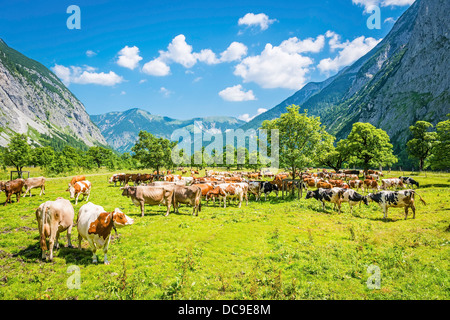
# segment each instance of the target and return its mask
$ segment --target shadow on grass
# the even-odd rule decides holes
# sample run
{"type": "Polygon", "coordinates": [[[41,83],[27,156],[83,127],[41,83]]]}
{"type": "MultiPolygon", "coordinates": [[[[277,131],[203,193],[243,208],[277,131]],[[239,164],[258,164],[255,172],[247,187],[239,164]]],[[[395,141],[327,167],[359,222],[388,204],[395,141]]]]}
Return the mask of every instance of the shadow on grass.
{"type": "Polygon", "coordinates": [[[419,189],[417,187],[416,191],[421,189],[426,188],[449,188],[450,186],[450,184],[444,184],[440,183],[442,184],[425,184],[421,185],[421,188],[419,189]]]}
{"type": "MultiPolygon", "coordinates": [[[[92,256],[92,251],[85,249],[80,250],[76,247],[65,247],[64,244],[60,243],[60,249],[54,249],[53,252],[54,257],[64,258],[68,264],[86,265],[91,264],[92,256]]],[[[14,257],[20,257],[23,262],[29,263],[33,263],[50,262],[46,260],[42,260],[42,252],[40,247],[39,242],[33,245],[29,245],[27,248],[23,249],[12,255],[14,257]]]]}

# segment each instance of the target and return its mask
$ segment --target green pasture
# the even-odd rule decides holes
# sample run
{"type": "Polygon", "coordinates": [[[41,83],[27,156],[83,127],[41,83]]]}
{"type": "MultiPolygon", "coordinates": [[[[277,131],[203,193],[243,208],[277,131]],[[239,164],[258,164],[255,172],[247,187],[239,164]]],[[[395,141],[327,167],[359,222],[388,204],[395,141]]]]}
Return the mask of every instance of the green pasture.
{"type": "MultiPolygon", "coordinates": [[[[90,201],[110,211],[117,207],[135,220],[134,226],[118,229],[118,235],[113,233],[108,255],[111,265],[103,265],[103,253],[98,251],[99,265],[91,264],[92,254],[84,240],[82,250],[67,247],[66,232],[60,238],[61,248],[54,252],[54,262],[42,262],[35,211],[42,202],[55,199],[60,196],[68,198],[67,184],[71,177],[48,178],[45,195],[40,197],[37,189],[32,190],[33,197],[21,198],[20,202],[13,196],[13,203],[3,206],[6,196],[0,193],[0,299],[246,299],[450,299],[450,232],[446,231],[450,223],[450,174],[424,172],[413,177],[422,185],[417,191],[427,202],[426,206],[417,201],[416,219],[404,219],[404,209],[391,208],[385,222],[380,208],[373,203],[355,208],[351,216],[348,205],[343,203],[343,213],[339,215],[329,204],[323,213],[320,203],[313,199],[278,199],[272,193],[267,201],[256,202],[251,195],[248,206],[244,203],[240,209],[233,203],[225,208],[202,202],[202,209],[198,216],[192,216],[192,207],[181,206],[179,215],[172,212],[165,218],[165,207],[146,206],[145,216],[141,217],[139,208],[134,206],[129,198],[122,197],[120,188],[107,183],[107,179],[112,173],[100,172],[86,176],[93,184],[90,201]],[[374,288],[372,280],[377,274],[368,273],[374,268],[379,271],[380,286],[374,288]],[[79,275],[79,289],[72,287],[74,275],[79,275]],[[79,271],[71,272],[76,265],[79,271]]],[[[72,243],[77,246],[77,227],[72,231],[72,243]]],[[[81,200],[75,208],[76,216],[80,207],[86,202],[81,200]]],[[[398,177],[402,172],[392,172],[387,176],[398,177]]],[[[31,176],[37,176],[40,172],[34,169],[31,176]]]]}

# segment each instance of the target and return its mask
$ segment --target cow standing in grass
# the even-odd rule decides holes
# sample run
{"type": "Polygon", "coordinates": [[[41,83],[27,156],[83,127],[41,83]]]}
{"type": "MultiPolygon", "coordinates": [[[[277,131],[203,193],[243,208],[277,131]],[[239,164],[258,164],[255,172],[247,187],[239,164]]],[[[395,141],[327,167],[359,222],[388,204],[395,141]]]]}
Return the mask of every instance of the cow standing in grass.
{"type": "Polygon", "coordinates": [[[30,178],[26,179],[24,183],[24,188],[25,186],[26,190],[23,196],[24,198],[29,191],[29,195],[31,198],[31,189],[36,188],[41,188],[40,195],[40,197],[43,193],[45,196],[45,184],[46,180],[45,177],[41,176],[41,177],[30,178]]]}
{"type": "Polygon", "coordinates": [[[398,178],[411,189],[412,189],[414,185],[418,187],[416,188],[419,188],[419,182],[415,181],[413,178],[407,177],[402,177],[402,176],[398,178]]]}
{"type": "Polygon", "coordinates": [[[172,199],[174,188],[173,186],[162,186],[126,186],[121,189],[123,189],[122,196],[130,197],[134,205],[140,206],[141,210],[141,216],[144,217],[144,208],[145,204],[154,205],[166,204],[167,210],[165,217],[169,215],[170,208],[172,204],[172,199]]]}
{"type": "Polygon", "coordinates": [[[338,206],[339,213],[340,215],[341,211],[341,206],[342,198],[344,191],[344,190],[340,188],[336,188],[326,189],[320,188],[313,191],[308,191],[305,198],[306,199],[314,198],[318,201],[322,202],[322,208],[325,212],[325,202],[335,203],[334,204],[338,206]]]}
{"type": "Polygon", "coordinates": [[[198,216],[198,212],[201,211],[201,201],[202,191],[200,187],[193,185],[195,186],[175,186],[173,193],[173,202],[174,212],[178,213],[179,203],[188,204],[193,207],[193,214],[198,216]]]}
{"type": "Polygon", "coordinates": [[[96,250],[102,248],[104,253],[104,264],[109,264],[107,257],[107,253],[110,241],[111,231],[112,228],[128,226],[134,223],[133,219],[132,219],[127,216],[117,208],[112,212],[108,212],[101,206],[89,202],[80,208],[77,219],[78,239],[78,249],[81,250],[81,240],[86,238],[93,253],[92,262],[97,263],[96,250]]]}
{"type": "Polygon", "coordinates": [[[71,199],[75,198],[75,205],[77,205],[78,199],[81,194],[83,195],[83,201],[86,196],[87,196],[86,201],[90,200],[89,199],[90,194],[92,185],[91,184],[88,180],[83,180],[85,181],[79,181],[74,184],[74,185],[69,187],[66,191],[69,191],[71,199]]]}
{"type": "Polygon", "coordinates": [[[377,203],[383,210],[385,220],[387,218],[387,214],[388,208],[393,207],[405,207],[405,220],[407,219],[408,209],[411,208],[413,213],[413,219],[415,219],[415,214],[414,195],[417,194],[422,202],[426,205],[425,201],[422,198],[419,194],[413,190],[404,190],[400,191],[383,191],[376,193],[369,193],[367,196],[369,201],[373,201],[377,203]]]}
{"type": "Polygon", "coordinates": [[[59,237],[61,233],[67,230],[68,247],[72,247],[71,240],[71,232],[73,224],[74,214],[74,210],[72,204],[67,200],[62,198],[58,198],[54,201],[48,201],[41,204],[35,213],[38,224],[38,226],[40,237],[40,245],[42,252],[42,259],[45,259],[47,251],[49,251],[48,260],[53,261],[53,247],[59,248],[59,237]],[[49,245],[47,248],[46,239],[49,238],[49,245]]]}

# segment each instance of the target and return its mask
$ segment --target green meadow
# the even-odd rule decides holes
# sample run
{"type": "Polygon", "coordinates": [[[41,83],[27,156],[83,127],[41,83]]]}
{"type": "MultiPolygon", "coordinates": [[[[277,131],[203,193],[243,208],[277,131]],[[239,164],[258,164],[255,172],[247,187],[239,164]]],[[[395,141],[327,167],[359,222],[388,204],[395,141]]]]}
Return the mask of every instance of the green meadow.
{"type": "MultiPolygon", "coordinates": [[[[46,195],[40,196],[38,189],[32,189],[32,197],[21,198],[18,204],[14,195],[12,204],[3,205],[6,198],[4,193],[0,193],[0,299],[100,299],[189,299],[204,300],[227,299],[284,299],[450,299],[450,233],[447,229],[450,223],[450,174],[428,172],[412,176],[422,184],[417,191],[427,203],[426,207],[416,198],[416,220],[410,215],[405,221],[403,208],[390,208],[386,222],[381,209],[375,204],[356,206],[351,215],[348,204],[343,203],[343,211],[340,215],[328,204],[324,213],[320,203],[313,199],[281,198],[272,193],[267,201],[256,202],[251,195],[247,207],[244,202],[240,210],[234,203],[225,208],[202,201],[202,209],[198,216],[192,216],[192,207],[182,206],[178,215],[172,212],[165,218],[165,207],[146,206],[144,218],[130,199],[122,196],[120,188],[107,183],[111,173],[99,172],[86,175],[93,185],[89,201],[102,206],[109,212],[118,207],[136,221],[133,225],[113,232],[108,254],[110,265],[103,265],[103,251],[98,252],[99,263],[94,266],[87,241],[83,241],[81,252],[77,247],[77,227],[73,228],[72,237],[73,248],[67,248],[66,232],[60,236],[61,249],[54,251],[54,262],[42,262],[35,211],[41,203],[61,196],[68,199],[67,184],[71,177],[47,178],[46,195]],[[79,276],[79,286],[73,287],[75,276],[79,276]]],[[[399,177],[403,172],[392,172],[386,177],[399,177]]],[[[85,201],[80,201],[74,208],[76,214],[85,201]]],[[[39,171],[33,170],[32,176],[39,176],[39,171]]]]}

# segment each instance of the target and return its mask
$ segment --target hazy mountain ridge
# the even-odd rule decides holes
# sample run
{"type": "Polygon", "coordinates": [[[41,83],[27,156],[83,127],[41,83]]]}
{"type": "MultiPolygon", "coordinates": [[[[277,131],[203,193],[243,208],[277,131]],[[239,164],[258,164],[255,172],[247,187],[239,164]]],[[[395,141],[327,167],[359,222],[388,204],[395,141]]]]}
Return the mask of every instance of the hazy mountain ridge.
{"type": "Polygon", "coordinates": [[[145,130],[159,137],[170,139],[173,132],[178,129],[185,129],[192,133],[195,121],[202,121],[202,130],[214,133],[219,131],[224,132],[228,129],[236,129],[243,125],[245,122],[232,117],[220,116],[214,116],[184,120],[175,119],[152,114],[142,109],[135,108],[120,112],[111,112],[99,115],[91,115],[92,121],[97,124],[110,146],[121,152],[129,152],[136,141],[140,130],[145,130]]]}

